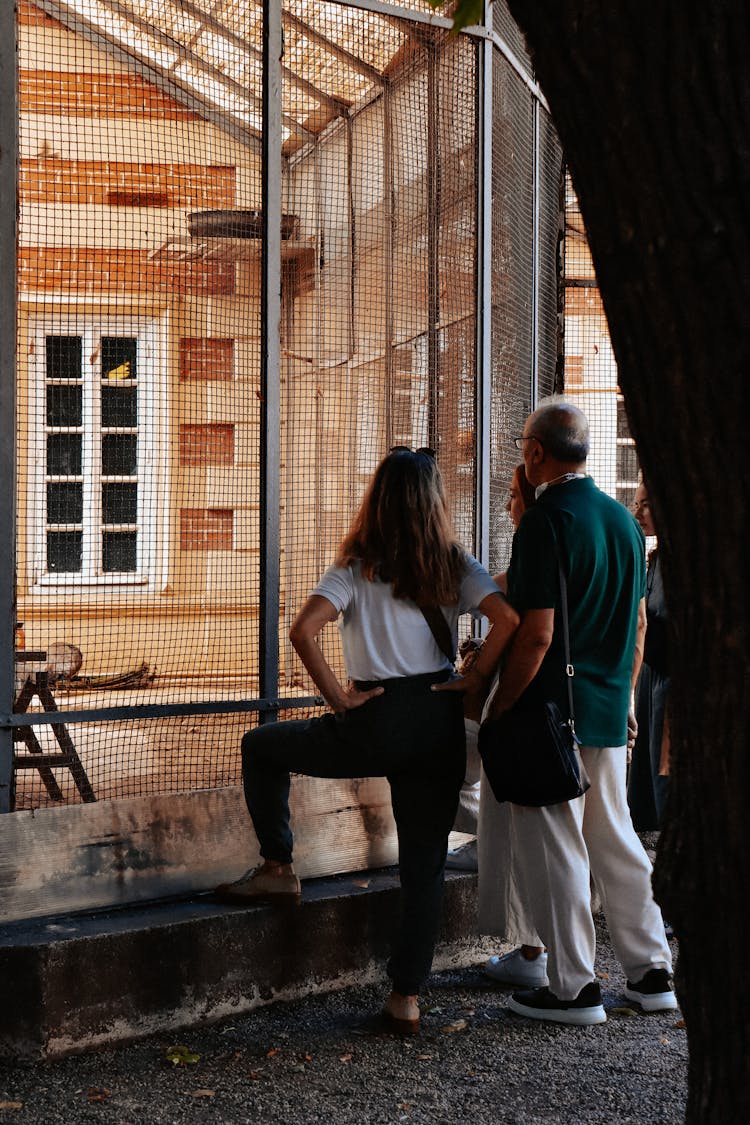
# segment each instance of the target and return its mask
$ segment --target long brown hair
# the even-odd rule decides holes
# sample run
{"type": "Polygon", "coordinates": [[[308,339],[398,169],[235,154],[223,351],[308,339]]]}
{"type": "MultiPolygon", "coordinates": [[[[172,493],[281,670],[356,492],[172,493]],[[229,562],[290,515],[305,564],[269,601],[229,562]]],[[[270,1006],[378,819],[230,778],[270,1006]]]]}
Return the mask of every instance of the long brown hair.
{"type": "Polygon", "coordinates": [[[453,604],[457,601],[463,568],[463,553],[454,536],[446,506],[442,479],[434,457],[430,452],[398,448],[390,452],[377,467],[347,534],[339,547],[335,563],[341,567],[360,562],[363,577],[371,581],[376,578],[392,583],[395,598],[409,598],[421,605],[453,604]]]}

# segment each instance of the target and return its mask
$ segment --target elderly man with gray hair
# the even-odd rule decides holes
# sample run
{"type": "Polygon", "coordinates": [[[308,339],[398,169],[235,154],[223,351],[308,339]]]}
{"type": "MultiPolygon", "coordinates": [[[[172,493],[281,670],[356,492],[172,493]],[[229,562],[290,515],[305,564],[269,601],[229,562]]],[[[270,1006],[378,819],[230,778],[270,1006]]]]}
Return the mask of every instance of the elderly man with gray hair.
{"type": "Polygon", "coordinates": [[[528,481],[536,488],[537,502],[523,514],[514,539],[508,575],[508,598],[522,617],[488,716],[495,717],[517,704],[555,700],[565,715],[568,707],[558,568],[558,554],[567,584],[575,725],[591,787],[577,800],[541,808],[511,807],[521,886],[535,926],[548,951],[548,986],[512,995],[510,1009],[531,1018],[578,1025],[598,1024],[607,1020],[595,971],[595,930],[590,907],[590,879],[592,875],[606,915],[613,946],[627,976],[626,995],[648,1012],[677,1007],[671,981],[672,961],[661,915],[652,895],[650,862],[631,823],[626,797],[626,758],[631,690],[641,662],[645,624],[645,555],[643,534],[629,511],[599,490],[584,469],[589,449],[588,422],[581,410],[561,400],[549,400],[532,413],[516,443],[522,451],[528,481]]]}

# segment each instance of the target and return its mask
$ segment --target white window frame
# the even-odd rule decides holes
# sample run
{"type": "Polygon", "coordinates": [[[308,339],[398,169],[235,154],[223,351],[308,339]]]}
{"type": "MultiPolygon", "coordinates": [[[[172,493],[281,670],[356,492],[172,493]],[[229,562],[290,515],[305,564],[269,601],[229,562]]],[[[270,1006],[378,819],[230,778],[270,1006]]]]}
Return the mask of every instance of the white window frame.
{"type": "Polygon", "coordinates": [[[93,315],[82,311],[59,312],[34,316],[30,322],[28,441],[29,457],[29,479],[27,524],[29,531],[29,565],[32,588],[53,592],[62,587],[140,587],[146,593],[158,589],[166,544],[159,544],[164,525],[167,472],[163,457],[157,457],[158,437],[168,433],[166,384],[164,358],[166,351],[158,319],[148,316],[93,315]],[[48,428],[46,421],[46,337],[53,335],[82,337],[83,429],[98,436],[92,448],[101,449],[99,348],[101,337],[133,337],[137,340],[138,442],[136,478],[138,486],[136,528],[138,533],[137,568],[134,572],[103,572],[100,568],[101,546],[93,546],[102,533],[100,470],[87,461],[85,440],[83,454],[83,556],[81,572],[50,572],[46,566],[46,457],[48,428]]]}

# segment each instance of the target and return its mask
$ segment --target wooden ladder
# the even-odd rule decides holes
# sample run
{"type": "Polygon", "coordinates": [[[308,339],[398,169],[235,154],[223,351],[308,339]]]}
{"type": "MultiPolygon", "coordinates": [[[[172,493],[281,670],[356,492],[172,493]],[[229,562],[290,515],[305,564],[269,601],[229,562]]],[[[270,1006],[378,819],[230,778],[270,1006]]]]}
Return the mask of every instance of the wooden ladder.
{"type": "MultiPolygon", "coordinates": [[[[96,796],[66,726],[59,723],[51,723],[51,727],[60,749],[57,753],[45,753],[31,726],[14,727],[13,741],[25,743],[27,753],[14,753],[14,770],[25,769],[37,769],[51,799],[58,802],[63,800],[63,794],[52,770],[58,768],[66,768],[70,770],[75,784],[84,802],[96,802],[96,796]]],[[[47,670],[36,670],[27,672],[14,703],[14,713],[25,713],[33,698],[38,696],[45,712],[53,712],[59,709],[50,689],[47,670]]],[[[16,653],[16,663],[21,663],[46,660],[47,652],[23,650],[16,653]]],[[[12,808],[15,803],[13,792],[12,808]]]]}

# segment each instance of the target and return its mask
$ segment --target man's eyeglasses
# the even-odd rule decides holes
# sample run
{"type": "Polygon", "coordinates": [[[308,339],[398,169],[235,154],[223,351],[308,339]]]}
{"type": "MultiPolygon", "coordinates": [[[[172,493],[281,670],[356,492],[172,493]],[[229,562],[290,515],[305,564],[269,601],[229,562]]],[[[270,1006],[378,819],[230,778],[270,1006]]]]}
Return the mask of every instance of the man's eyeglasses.
{"type": "Polygon", "coordinates": [[[436,458],[436,454],[435,450],[429,447],[421,447],[414,449],[405,445],[397,445],[389,448],[389,453],[404,452],[422,454],[434,459],[436,458]]]}
{"type": "Polygon", "coordinates": [[[517,449],[522,450],[525,440],[539,440],[536,435],[530,434],[529,435],[525,435],[514,437],[513,440],[514,445],[517,449]]]}

